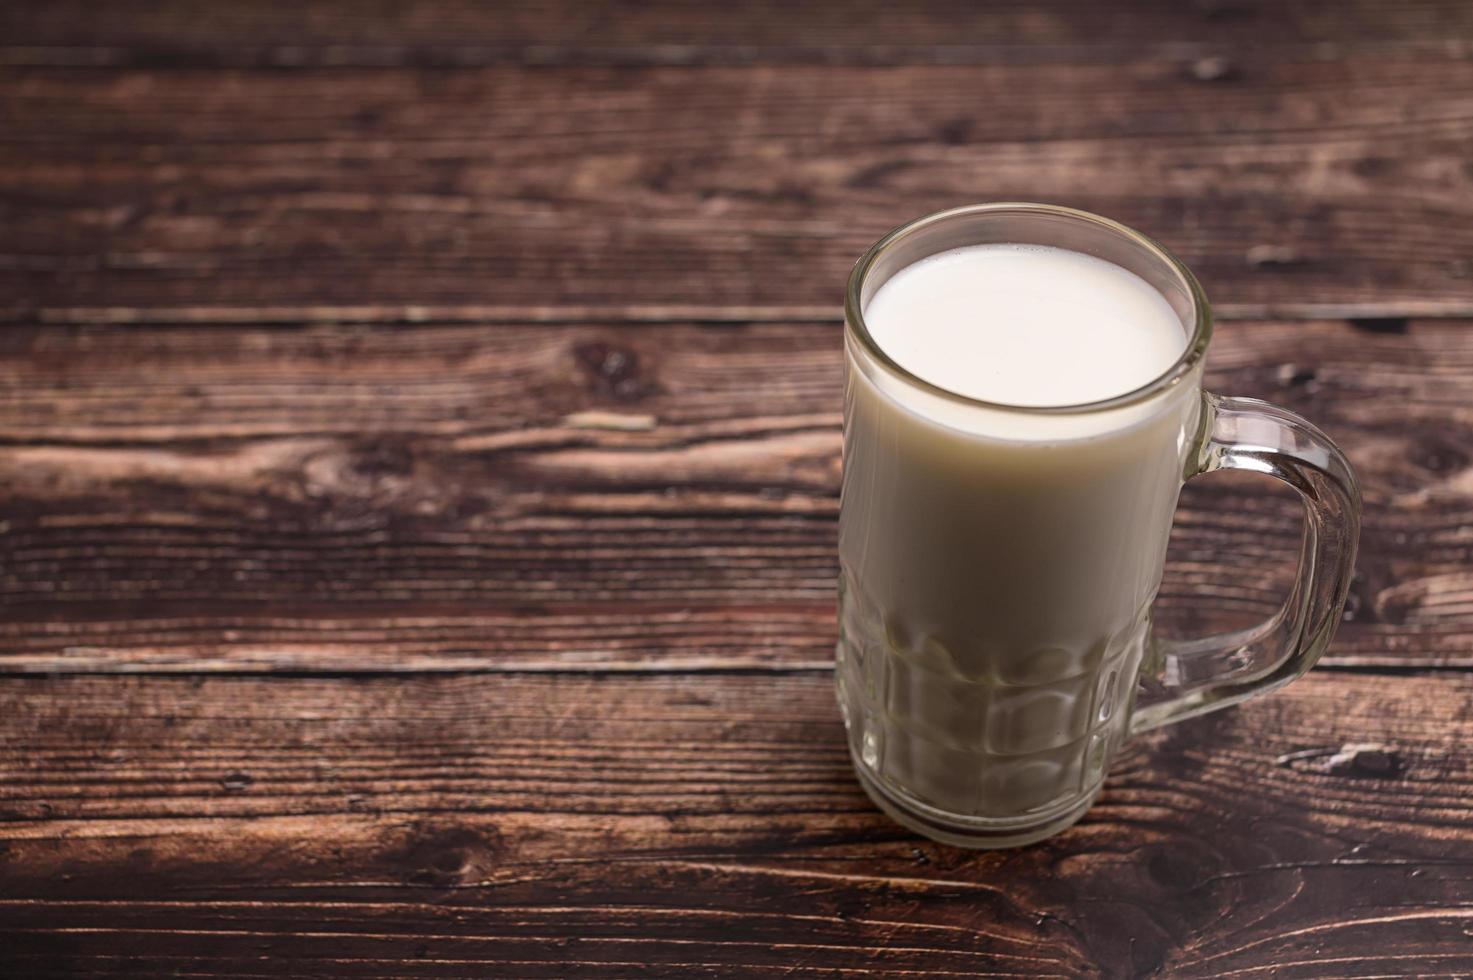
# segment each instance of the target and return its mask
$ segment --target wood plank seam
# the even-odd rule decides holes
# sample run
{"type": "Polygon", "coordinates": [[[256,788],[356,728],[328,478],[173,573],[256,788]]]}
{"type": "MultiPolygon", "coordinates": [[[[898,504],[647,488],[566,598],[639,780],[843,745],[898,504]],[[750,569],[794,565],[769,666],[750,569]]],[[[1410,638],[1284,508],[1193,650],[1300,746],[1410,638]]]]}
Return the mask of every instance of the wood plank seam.
{"type": "MultiPolygon", "coordinates": [[[[832,324],[843,322],[842,306],[812,305],[626,305],[590,306],[502,305],[412,305],[304,306],[57,307],[0,309],[0,322],[19,325],[189,327],[197,326],[309,328],[322,325],[449,326],[469,324],[621,325],[648,326],[667,324],[711,326],[769,323],[832,324]]],[[[1214,303],[1214,319],[1224,321],[1299,320],[1343,320],[1354,326],[1409,319],[1447,320],[1473,318],[1473,301],[1435,300],[1336,303],[1214,303]]]]}

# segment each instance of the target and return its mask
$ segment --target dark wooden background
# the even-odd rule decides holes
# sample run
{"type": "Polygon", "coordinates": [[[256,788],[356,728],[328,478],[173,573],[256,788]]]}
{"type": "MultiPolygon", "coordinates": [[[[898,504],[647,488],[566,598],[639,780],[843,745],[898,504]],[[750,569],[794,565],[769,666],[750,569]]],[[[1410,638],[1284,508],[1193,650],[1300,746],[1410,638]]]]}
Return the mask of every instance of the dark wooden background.
{"type": "MultiPolygon", "coordinates": [[[[1473,974],[1473,8],[1466,0],[674,3],[539,4],[8,0],[0,24],[0,976],[493,976],[1429,976],[1473,974]],[[1364,550],[1345,624],[1321,668],[1275,696],[1136,741],[1079,827],[1038,847],[973,855],[906,834],[872,809],[851,777],[831,692],[840,394],[839,290],[852,259],[889,226],[939,206],[1008,197],[1049,200],[1106,212],[1165,240],[1198,270],[1222,318],[1208,373],[1214,390],[1269,398],[1314,418],[1346,447],[1366,488],[1364,550]]],[[[1273,610],[1289,579],[1299,520],[1295,503],[1256,480],[1211,477],[1185,492],[1161,600],[1163,627],[1179,635],[1249,623],[1273,610]]]]}

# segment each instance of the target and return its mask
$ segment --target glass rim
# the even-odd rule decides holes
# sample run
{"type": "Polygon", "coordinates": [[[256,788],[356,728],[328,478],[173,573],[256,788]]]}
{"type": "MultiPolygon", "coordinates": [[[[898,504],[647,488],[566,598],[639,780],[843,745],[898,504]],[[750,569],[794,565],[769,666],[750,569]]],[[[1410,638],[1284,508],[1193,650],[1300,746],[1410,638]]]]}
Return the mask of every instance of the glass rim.
{"type": "Polygon", "coordinates": [[[874,243],[858,260],[848,278],[844,302],[846,330],[880,366],[903,381],[953,403],[987,410],[1034,415],[1078,414],[1109,410],[1135,404],[1181,383],[1203,359],[1212,335],[1212,315],[1204,291],[1188,267],[1165,247],[1148,236],[1121,223],[1087,211],[1062,206],[1027,202],[996,202],[960,206],[931,213],[899,225],[874,243]],[[864,284],[877,261],[904,239],[944,222],[973,215],[993,213],[1045,215],[1095,225],[1133,242],[1161,261],[1177,278],[1192,302],[1192,329],[1185,348],[1171,366],[1141,386],[1108,398],[1069,404],[1032,406],[989,401],[964,395],[923,379],[891,358],[873,338],[864,319],[861,297],[864,284]]]}

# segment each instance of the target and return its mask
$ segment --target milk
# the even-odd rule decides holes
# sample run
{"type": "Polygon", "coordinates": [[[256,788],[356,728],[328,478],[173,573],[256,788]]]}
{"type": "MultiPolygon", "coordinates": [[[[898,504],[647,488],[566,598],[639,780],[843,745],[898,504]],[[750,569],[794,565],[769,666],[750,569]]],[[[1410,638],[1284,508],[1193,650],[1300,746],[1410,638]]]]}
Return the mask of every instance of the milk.
{"type": "Polygon", "coordinates": [[[988,244],[945,251],[902,269],[868,296],[863,315],[873,340],[897,365],[944,391],[932,391],[882,364],[850,337],[840,532],[841,588],[838,683],[851,743],[861,774],[898,799],[954,815],[1017,822],[1091,800],[1124,729],[1146,645],[1150,604],[1158,588],[1177,494],[1200,414],[1195,376],[1138,400],[1101,410],[1043,413],[1005,408],[1071,405],[1111,398],[1143,387],[1173,367],[1188,342],[1182,319],[1152,286],[1127,270],[1085,254],[1044,246],[988,244]],[[1000,404],[977,405],[944,393],[1000,404]]]}
{"type": "Polygon", "coordinates": [[[872,338],[902,367],[934,385],[975,399],[1021,406],[1068,405],[1110,398],[1143,386],[1170,368],[1185,348],[1186,339],[1180,320],[1161,294],[1139,277],[1105,260],[1051,246],[998,244],[970,246],[937,254],[905,268],[878,289],[864,312],[872,338]]]}

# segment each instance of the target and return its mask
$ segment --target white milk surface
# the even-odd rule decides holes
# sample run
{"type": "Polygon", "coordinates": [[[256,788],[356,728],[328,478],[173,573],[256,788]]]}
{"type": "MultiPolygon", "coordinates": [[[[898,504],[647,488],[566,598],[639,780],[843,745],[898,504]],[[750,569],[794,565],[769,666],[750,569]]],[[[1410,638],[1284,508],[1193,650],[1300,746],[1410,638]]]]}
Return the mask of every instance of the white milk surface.
{"type": "Polygon", "coordinates": [[[1146,385],[1171,367],[1186,346],[1180,319],[1159,292],[1135,274],[1100,258],[1049,246],[990,244],[966,247],[934,255],[904,269],[881,286],[868,305],[864,315],[873,340],[903,368],[937,386],[975,399],[1020,406],[1070,405],[1106,399],[1146,385]]]}

